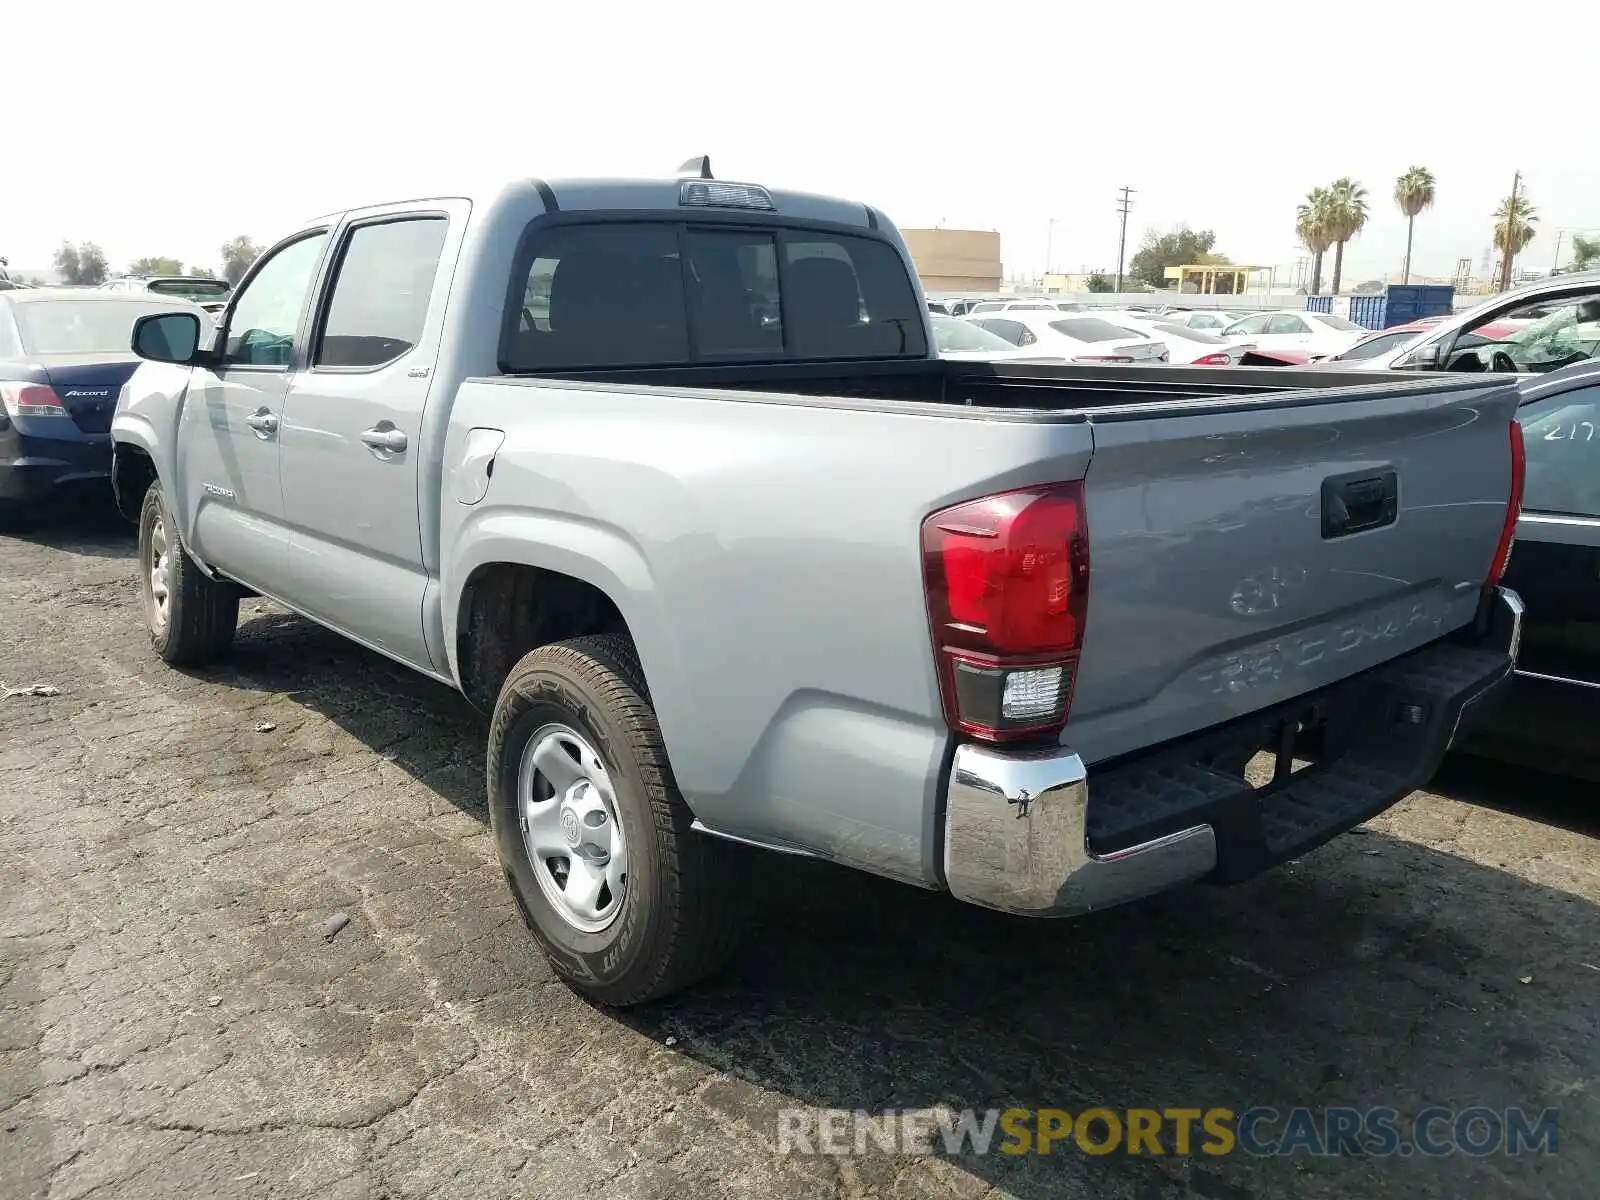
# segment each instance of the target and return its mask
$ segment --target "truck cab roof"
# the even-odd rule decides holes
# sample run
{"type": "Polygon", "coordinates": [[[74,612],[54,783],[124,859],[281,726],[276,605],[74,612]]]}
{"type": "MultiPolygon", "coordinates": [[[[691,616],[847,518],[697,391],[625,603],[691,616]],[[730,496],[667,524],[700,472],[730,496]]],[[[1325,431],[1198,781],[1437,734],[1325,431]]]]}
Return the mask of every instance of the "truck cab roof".
{"type": "Polygon", "coordinates": [[[812,193],[774,188],[746,181],[688,178],[543,178],[524,176],[489,181],[486,185],[325,213],[305,224],[326,224],[378,214],[397,207],[413,208],[435,201],[466,200],[476,215],[541,205],[544,211],[660,212],[699,208],[718,213],[737,211],[757,218],[763,215],[872,229],[886,222],[875,209],[859,202],[812,193]],[[711,193],[709,202],[701,204],[685,201],[686,191],[698,184],[711,193]],[[722,198],[750,198],[737,204],[717,203],[719,192],[722,198]],[[764,196],[770,207],[753,207],[764,196]]]}

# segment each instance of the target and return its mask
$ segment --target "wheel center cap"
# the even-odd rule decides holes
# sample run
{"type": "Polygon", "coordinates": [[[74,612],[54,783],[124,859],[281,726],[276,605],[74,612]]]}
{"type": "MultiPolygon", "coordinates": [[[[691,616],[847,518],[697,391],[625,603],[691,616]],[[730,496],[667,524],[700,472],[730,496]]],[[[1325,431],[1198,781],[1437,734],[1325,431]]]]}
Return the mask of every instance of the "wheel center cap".
{"type": "Polygon", "coordinates": [[[577,847],[581,839],[581,831],[579,819],[574,811],[569,808],[563,808],[560,815],[560,821],[561,831],[564,839],[570,847],[577,847]]]}

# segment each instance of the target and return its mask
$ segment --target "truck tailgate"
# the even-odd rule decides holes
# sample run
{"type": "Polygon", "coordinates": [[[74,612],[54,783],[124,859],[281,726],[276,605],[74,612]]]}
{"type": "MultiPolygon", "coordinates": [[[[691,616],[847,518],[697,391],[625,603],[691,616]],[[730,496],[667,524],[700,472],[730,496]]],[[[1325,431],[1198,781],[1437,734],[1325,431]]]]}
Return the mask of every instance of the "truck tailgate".
{"type": "Polygon", "coordinates": [[[1425,381],[1216,403],[1203,401],[1094,410],[1094,449],[1085,484],[1091,564],[1085,637],[1066,740],[1088,761],[1103,760],[1282,702],[1390,660],[1471,622],[1503,528],[1511,474],[1510,427],[1515,415],[1516,392],[1503,383],[1425,381]]]}

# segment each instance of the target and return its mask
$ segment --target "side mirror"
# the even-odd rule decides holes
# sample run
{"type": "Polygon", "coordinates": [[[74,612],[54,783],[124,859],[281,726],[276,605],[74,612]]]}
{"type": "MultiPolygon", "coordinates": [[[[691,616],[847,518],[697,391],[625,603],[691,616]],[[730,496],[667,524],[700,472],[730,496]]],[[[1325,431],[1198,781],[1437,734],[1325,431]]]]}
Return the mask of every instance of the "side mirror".
{"type": "Polygon", "coordinates": [[[133,328],[131,348],[139,357],[152,361],[188,366],[194,361],[199,344],[201,326],[198,317],[191,313],[174,312],[149,315],[138,318],[133,328]]]}
{"type": "Polygon", "coordinates": [[[1417,347],[1397,363],[1395,369],[1412,370],[1435,370],[1439,368],[1441,356],[1441,343],[1435,341],[1417,347]]]}

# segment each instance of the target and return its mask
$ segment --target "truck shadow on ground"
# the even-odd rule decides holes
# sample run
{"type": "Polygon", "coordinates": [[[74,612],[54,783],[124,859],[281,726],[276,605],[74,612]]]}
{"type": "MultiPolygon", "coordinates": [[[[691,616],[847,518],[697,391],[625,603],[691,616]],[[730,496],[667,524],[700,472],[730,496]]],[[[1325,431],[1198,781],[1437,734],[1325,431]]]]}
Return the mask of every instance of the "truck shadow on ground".
{"type": "MultiPolygon", "coordinates": [[[[727,972],[686,996],[613,1018],[732,1078],[703,1093],[707,1101],[775,1139],[781,1109],[1155,1108],[1389,1106],[1411,1115],[1428,1105],[1561,1108],[1562,1154],[1538,1159],[1281,1159],[1088,1156],[1063,1144],[1051,1156],[963,1155],[953,1160],[952,1188],[994,1185],[1027,1200],[1077,1193],[1138,1198],[1486,1194],[1582,1194],[1593,1155],[1600,1061],[1592,1031],[1600,973],[1600,911],[1586,899],[1404,840],[1362,831],[1238,889],[1196,888],[1070,922],[1032,922],[986,913],[939,896],[814,862],[765,856],[750,907],[756,933],[727,972]]],[[[289,693],[481,820],[484,721],[457,695],[297,618],[252,614],[251,601],[234,660],[206,676],[233,687],[289,693]]],[[[1451,764],[1444,782],[1477,788],[1469,802],[1515,809],[1533,791],[1472,765],[1451,764]]],[[[851,1159],[846,1179],[889,1195],[903,1161],[874,1153],[851,1159]]]]}

